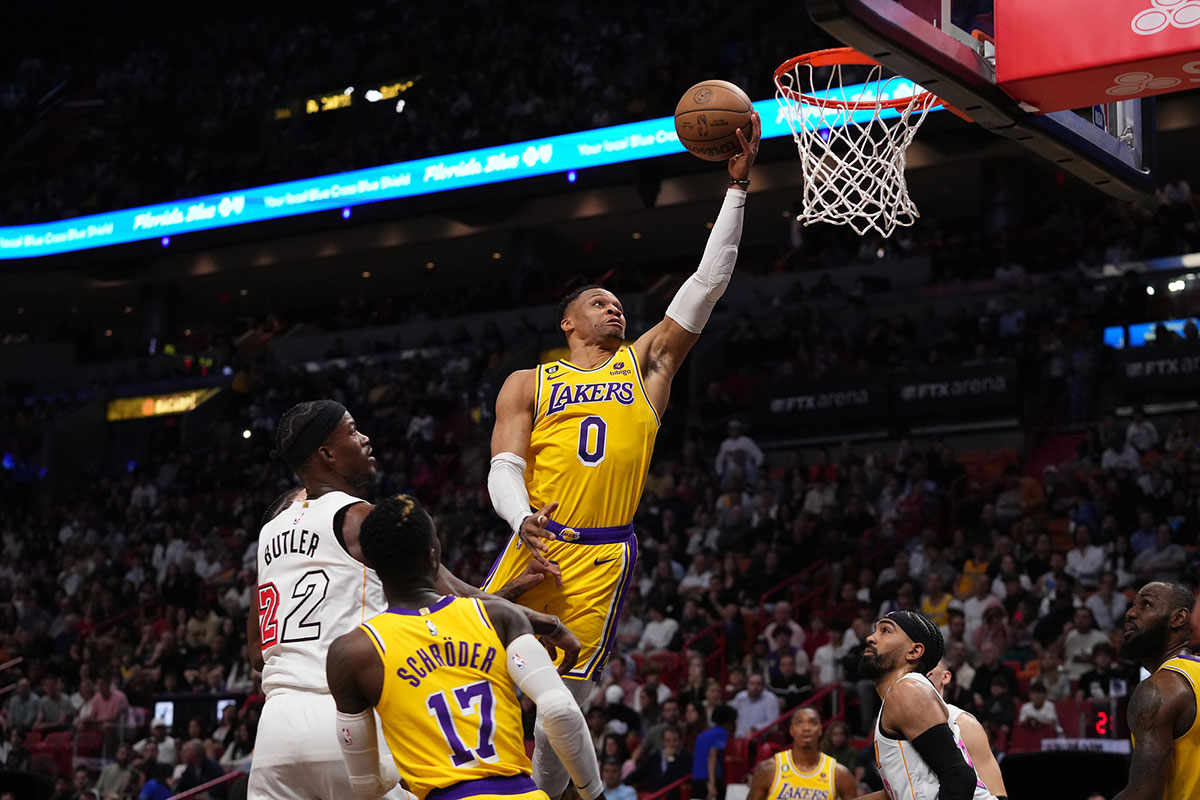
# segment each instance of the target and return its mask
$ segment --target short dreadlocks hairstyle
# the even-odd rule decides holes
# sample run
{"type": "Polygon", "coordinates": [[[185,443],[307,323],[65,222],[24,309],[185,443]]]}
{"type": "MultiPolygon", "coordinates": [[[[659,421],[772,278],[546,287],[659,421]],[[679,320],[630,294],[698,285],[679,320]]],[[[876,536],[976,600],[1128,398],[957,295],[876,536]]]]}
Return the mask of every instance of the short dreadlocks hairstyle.
{"type": "Polygon", "coordinates": [[[568,307],[585,292],[594,289],[602,289],[605,288],[597,284],[587,284],[574,290],[564,297],[560,302],[557,309],[557,314],[554,321],[555,327],[565,340],[567,338],[565,333],[561,329],[560,323],[565,317],[568,307]]]}
{"type": "Polygon", "coordinates": [[[426,569],[425,555],[433,545],[435,536],[433,521],[415,497],[402,494],[388,498],[374,507],[362,523],[359,539],[363,554],[370,566],[389,584],[405,583],[421,576],[426,569]]]}

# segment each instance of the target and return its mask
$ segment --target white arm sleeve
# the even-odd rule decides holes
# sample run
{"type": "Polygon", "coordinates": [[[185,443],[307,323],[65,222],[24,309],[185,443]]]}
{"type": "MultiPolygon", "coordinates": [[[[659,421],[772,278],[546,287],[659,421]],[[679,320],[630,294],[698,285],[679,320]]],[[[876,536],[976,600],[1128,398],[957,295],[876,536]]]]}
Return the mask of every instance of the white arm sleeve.
{"type": "Polygon", "coordinates": [[[491,459],[488,477],[488,490],[494,508],[498,515],[508,523],[512,532],[517,531],[526,517],[531,515],[528,492],[525,483],[526,460],[510,452],[502,452],[491,459]]]}
{"type": "Polygon", "coordinates": [[[520,689],[533,700],[554,751],[568,772],[584,800],[594,800],[604,793],[594,746],[583,715],[574,699],[558,674],[544,647],[531,634],[524,634],[511,642],[506,649],[509,674],[520,689]]]}
{"type": "Polygon", "coordinates": [[[666,315],[691,333],[699,334],[710,317],[713,308],[726,289],[736,262],[742,229],[746,194],[744,189],[730,188],[727,193],[720,212],[713,226],[697,271],[685,281],[668,307],[666,315]]]}
{"type": "Polygon", "coordinates": [[[337,736],[348,772],[351,786],[356,796],[365,800],[373,800],[387,793],[399,783],[400,777],[390,753],[384,760],[380,759],[374,713],[370,707],[358,714],[347,714],[337,711],[337,736]]]}

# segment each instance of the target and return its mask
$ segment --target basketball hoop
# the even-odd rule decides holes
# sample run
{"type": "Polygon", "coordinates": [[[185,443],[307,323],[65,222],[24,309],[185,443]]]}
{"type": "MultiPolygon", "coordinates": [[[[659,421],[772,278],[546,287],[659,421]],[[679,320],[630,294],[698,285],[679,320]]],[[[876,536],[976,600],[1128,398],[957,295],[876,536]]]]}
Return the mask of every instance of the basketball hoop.
{"type": "Polygon", "coordinates": [[[908,194],[905,176],[906,152],[929,109],[941,103],[935,96],[901,76],[885,77],[880,63],[849,47],[817,51],[792,58],[778,67],[774,74],[777,100],[797,145],[804,175],[803,206],[797,218],[807,226],[817,221],[849,226],[861,236],[873,228],[886,238],[899,226],[911,226],[920,215],[908,194]],[[861,87],[849,94],[843,81],[843,67],[867,67],[861,87]],[[819,89],[817,69],[828,69],[828,76],[819,89]]]}

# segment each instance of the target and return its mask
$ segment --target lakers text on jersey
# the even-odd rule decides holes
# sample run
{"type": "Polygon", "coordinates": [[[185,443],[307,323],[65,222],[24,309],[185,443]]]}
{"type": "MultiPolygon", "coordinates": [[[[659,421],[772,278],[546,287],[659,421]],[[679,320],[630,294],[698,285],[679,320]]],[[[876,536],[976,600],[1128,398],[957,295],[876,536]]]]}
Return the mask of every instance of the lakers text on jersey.
{"type": "Polygon", "coordinates": [[[797,769],[792,757],[792,752],[790,748],[775,754],[775,777],[766,800],[832,800],[836,797],[835,780],[836,761],[828,755],[822,753],[817,767],[813,771],[803,772],[797,769]]]}
{"type": "Polygon", "coordinates": [[[470,786],[452,791],[453,798],[488,796],[546,798],[532,785],[530,760],[525,752],[521,711],[509,669],[523,669],[524,664],[507,664],[504,646],[493,629],[485,608],[477,599],[448,596],[423,609],[392,608],[360,626],[368,633],[384,665],[384,681],[377,709],[386,741],[409,788],[421,800],[449,797],[445,790],[470,781],[470,786]]]}

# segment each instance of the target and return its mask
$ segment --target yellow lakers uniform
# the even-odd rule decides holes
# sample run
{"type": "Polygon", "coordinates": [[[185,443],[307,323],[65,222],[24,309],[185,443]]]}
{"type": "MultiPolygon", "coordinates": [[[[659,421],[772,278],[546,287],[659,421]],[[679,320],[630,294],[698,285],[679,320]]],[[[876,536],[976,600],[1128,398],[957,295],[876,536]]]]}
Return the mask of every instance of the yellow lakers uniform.
{"type": "Polygon", "coordinates": [[[931,619],[935,625],[942,626],[947,626],[949,622],[948,612],[950,603],[953,597],[949,592],[944,592],[941,601],[936,603],[932,601],[929,595],[925,595],[921,600],[920,608],[922,613],[931,619]]]}
{"type": "Polygon", "coordinates": [[[1179,798],[1200,798],[1200,655],[1177,655],[1163,663],[1160,669],[1173,671],[1182,675],[1190,686],[1197,703],[1197,714],[1190,728],[1180,737],[1174,740],[1174,753],[1169,767],[1163,795],[1164,800],[1179,798]]]}
{"type": "Polygon", "coordinates": [[[531,780],[531,763],[524,749],[521,710],[506,660],[506,652],[481,601],[447,595],[429,607],[420,609],[392,608],[359,626],[369,635],[385,668],[381,696],[376,706],[385,740],[408,787],[420,800],[463,800],[467,798],[503,798],[507,800],[548,800],[531,780]]]}
{"type": "MultiPolygon", "coordinates": [[[[547,529],[557,537],[545,555],[562,569],[563,589],[549,579],[525,593],[518,602],[534,610],[557,615],[580,640],[581,649],[576,667],[563,677],[582,679],[595,678],[603,667],[612,644],[624,596],[638,554],[632,520],[641,497],[660,420],[646,394],[634,349],[624,345],[604,364],[589,371],[562,360],[537,367],[535,405],[525,480],[531,504],[535,510],[557,500],[560,505],[547,529]]],[[[484,582],[484,590],[495,591],[522,573],[531,556],[515,533],[484,582]]]]}
{"type": "Polygon", "coordinates": [[[827,754],[822,753],[817,767],[809,772],[803,772],[797,769],[792,758],[792,748],[774,754],[775,776],[766,800],[835,800],[837,796],[835,781],[836,760],[827,754]]]}

